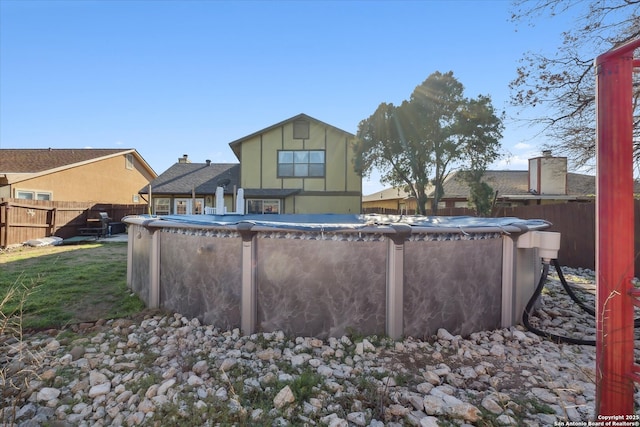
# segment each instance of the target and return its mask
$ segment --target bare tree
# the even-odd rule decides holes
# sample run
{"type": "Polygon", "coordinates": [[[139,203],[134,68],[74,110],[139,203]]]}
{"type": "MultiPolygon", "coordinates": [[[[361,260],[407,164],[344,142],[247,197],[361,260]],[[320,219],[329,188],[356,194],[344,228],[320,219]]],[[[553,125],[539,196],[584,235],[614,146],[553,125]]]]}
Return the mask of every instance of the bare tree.
{"type": "MultiPolygon", "coordinates": [[[[577,166],[592,166],[595,158],[595,74],[594,63],[595,57],[617,46],[640,37],[640,0],[609,0],[605,1],[581,0],[514,0],[512,22],[534,25],[536,20],[552,18],[557,15],[570,13],[577,16],[574,27],[563,32],[561,42],[555,53],[549,56],[533,52],[525,53],[517,70],[517,77],[511,83],[513,105],[534,110],[533,124],[543,125],[543,132],[551,141],[543,147],[565,155],[577,166]]],[[[634,155],[636,166],[640,165],[640,78],[636,72],[634,79],[634,155]]]]}

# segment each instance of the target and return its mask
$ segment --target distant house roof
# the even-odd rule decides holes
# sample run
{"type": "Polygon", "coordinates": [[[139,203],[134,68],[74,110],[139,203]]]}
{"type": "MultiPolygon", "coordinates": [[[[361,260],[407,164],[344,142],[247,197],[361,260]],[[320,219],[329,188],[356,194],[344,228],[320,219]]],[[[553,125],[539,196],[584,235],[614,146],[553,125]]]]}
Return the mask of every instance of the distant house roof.
{"type": "Polygon", "coordinates": [[[365,202],[379,201],[390,200],[403,199],[411,197],[410,193],[406,192],[403,188],[399,187],[390,187],[369,195],[363,196],[362,201],[365,202]]]}
{"type": "MultiPolygon", "coordinates": [[[[492,187],[493,191],[498,191],[498,197],[520,196],[535,197],[530,191],[529,184],[529,172],[525,170],[523,171],[486,171],[483,180],[485,182],[492,187]]],[[[563,196],[584,197],[591,197],[595,195],[595,176],[573,173],[567,173],[567,194],[563,196]]],[[[463,181],[458,178],[456,173],[454,172],[445,180],[444,187],[445,198],[462,198],[467,199],[470,194],[468,185],[463,181]]],[[[558,195],[548,195],[548,197],[555,197],[558,195]]]]}
{"type": "Polygon", "coordinates": [[[152,176],[158,176],[135,149],[55,149],[49,148],[47,149],[0,149],[0,176],[4,176],[9,184],[70,168],[75,167],[113,157],[131,153],[149,171],[152,176]]]}
{"type": "MultiPolygon", "coordinates": [[[[191,195],[194,190],[199,194],[214,194],[218,186],[225,187],[225,193],[233,193],[234,187],[239,188],[240,168],[240,164],[190,163],[176,163],[151,182],[151,190],[153,194],[180,194],[191,195]]],[[[140,194],[148,194],[148,185],[139,191],[140,194]]]]}
{"type": "MultiPolygon", "coordinates": [[[[498,192],[498,197],[534,198],[539,197],[531,193],[529,187],[529,172],[525,170],[515,171],[486,171],[483,180],[498,192]]],[[[567,173],[567,193],[565,197],[582,198],[593,197],[596,191],[595,176],[573,173],[567,173]]],[[[457,178],[457,174],[453,171],[444,182],[444,199],[468,199],[470,195],[469,187],[465,182],[457,178]]],[[[362,202],[369,202],[373,201],[409,198],[413,196],[400,188],[388,188],[364,197],[362,202]]],[[[427,197],[433,197],[434,188],[427,189],[427,197]]],[[[553,194],[546,197],[558,197],[553,194]]]]}
{"type": "Polygon", "coordinates": [[[302,119],[311,121],[322,124],[337,130],[338,131],[347,134],[351,136],[356,136],[351,133],[343,130],[314,118],[303,113],[302,113],[280,122],[241,138],[230,143],[228,143],[238,159],[240,160],[240,150],[239,148],[243,142],[263,133],[267,132],[275,128],[277,128],[287,123],[302,119]]]}

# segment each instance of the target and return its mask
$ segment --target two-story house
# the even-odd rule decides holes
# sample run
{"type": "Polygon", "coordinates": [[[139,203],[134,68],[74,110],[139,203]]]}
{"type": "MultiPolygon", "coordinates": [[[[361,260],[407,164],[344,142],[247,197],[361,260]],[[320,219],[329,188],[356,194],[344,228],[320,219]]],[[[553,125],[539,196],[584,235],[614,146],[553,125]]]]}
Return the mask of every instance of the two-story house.
{"type": "Polygon", "coordinates": [[[291,118],[230,143],[230,147],[240,161],[240,186],[244,189],[247,202],[247,213],[360,213],[362,184],[361,177],[354,171],[353,162],[352,134],[303,114],[291,118]]]}
{"type": "MultiPolygon", "coordinates": [[[[354,151],[352,146],[354,135],[304,114],[300,114],[234,141],[229,144],[239,161],[239,165],[188,162],[186,155],[151,183],[151,196],[155,214],[201,213],[205,211],[197,206],[215,207],[215,188],[221,185],[224,189],[226,207],[231,210],[235,203],[235,194],[238,188],[243,188],[245,201],[244,212],[250,214],[301,213],[361,213],[362,178],[353,168],[354,151]]],[[[148,188],[143,188],[139,193],[148,195],[148,188]]]]}

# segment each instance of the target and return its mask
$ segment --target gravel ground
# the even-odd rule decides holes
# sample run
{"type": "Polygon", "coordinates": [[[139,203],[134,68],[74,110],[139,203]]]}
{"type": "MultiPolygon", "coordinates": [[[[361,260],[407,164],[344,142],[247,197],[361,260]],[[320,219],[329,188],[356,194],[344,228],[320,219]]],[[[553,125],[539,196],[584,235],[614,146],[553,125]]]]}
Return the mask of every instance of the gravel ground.
{"type": "MultiPolygon", "coordinates": [[[[462,338],[442,329],[427,341],[408,338],[399,342],[376,336],[362,337],[346,336],[324,340],[307,337],[286,337],[281,331],[242,336],[238,330],[222,331],[176,314],[155,313],[138,320],[121,319],[82,324],[62,331],[53,330],[26,336],[21,340],[8,336],[0,337],[2,405],[0,411],[0,423],[19,426],[105,426],[109,425],[190,426],[426,426],[532,426],[583,425],[594,420],[595,394],[595,347],[554,343],[520,327],[478,332],[462,338]]],[[[551,333],[585,339],[594,339],[595,321],[570,300],[552,272],[531,324],[551,333]]],[[[565,275],[587,303],[594,304],[594,272],[564,268],[565,275]]],[[[640,340],[636,340],[635,360],[640,360],[640,340]]],[[[636,387],[635,404],[640,408],[640,393],[636,387]]]]}

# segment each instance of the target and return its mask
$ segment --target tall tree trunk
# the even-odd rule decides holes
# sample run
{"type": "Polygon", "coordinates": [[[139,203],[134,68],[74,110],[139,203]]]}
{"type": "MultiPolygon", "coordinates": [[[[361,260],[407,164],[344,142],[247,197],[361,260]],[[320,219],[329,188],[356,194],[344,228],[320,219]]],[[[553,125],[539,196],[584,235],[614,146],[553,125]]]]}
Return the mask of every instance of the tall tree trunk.
{"type": "Polygon", "coordinates": [[[426,215],[426,209],[427,197],[424,191],[424,190],[420,192],[420,193],[417,200],[417,210],[419,215],[427,216],[426,215]]]}

